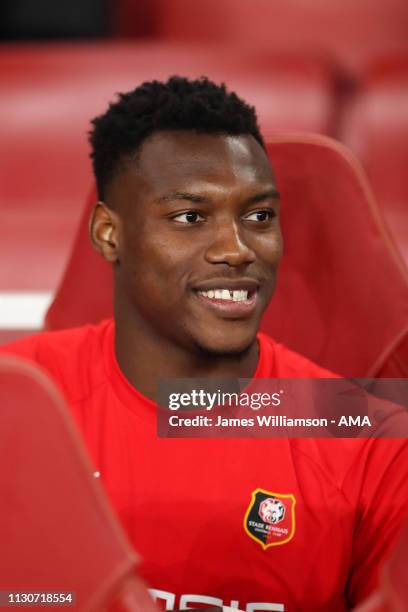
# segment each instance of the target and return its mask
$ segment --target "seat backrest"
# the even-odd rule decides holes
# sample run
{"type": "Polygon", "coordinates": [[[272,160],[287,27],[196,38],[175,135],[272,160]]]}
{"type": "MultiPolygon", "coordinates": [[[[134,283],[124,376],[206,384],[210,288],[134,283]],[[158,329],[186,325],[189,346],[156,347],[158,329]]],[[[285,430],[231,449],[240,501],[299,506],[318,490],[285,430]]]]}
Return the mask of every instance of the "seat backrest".
{"type": "Polygon", "coordinates": [[[113,513],[100,484],[95,480],[92,466],[63,400],[52,381],[36,366],[19,358],[1,355],[0,360],[0,452],[1,459],[0,480],[1,501],[0,534],[2,552],[0,556],[0,591],[74,593],[76,611],[123,611],[133,609],[154,612],[156,608],[135,573],[137,558],[113,513]],[[127,607],[126,601],[135,601],[143,604],[132,608],[127,607]]]}
{"type": "Polygon", "coordinates": [[[408,609],[408,591],[407,570],[408,548],[408,524],[406,524],[403,532],[390,558],[385,565],[383,573],[383,584],[387,599],[394,606],[395,612],[408,609]]]}
{"type": "Polygon", "coordinates": [[[223,40],[238,46],[258,46],[266,52],[291,51],[301,55],[307,52],[320,53],[324,58],[330,57],[352,73],[357,73],[373,57],[407,48],[408,14],[408,3],[404,0],[329,0],[253,0],[209,0],[200,3],[187,0],[156,0],[155,7],[156,30],[158,35],[172,40],[223,40]]]}
{"type": "MultiPolygon", "coordinates": [[[[347,376],[407,375],[408,360],[394,363],[395,352],[408,349],[408,273],[383,224],[382,219],[360,166],[345,147],[323,136],[300,134],[276,136],[267,147],[274,168],[278,187],[282,195],[282,223],[285,245],[276,294],[263,319],[262,328],[278,340],[331,370],[347,376]]],[[[47,316],[47,328],[53,329],[97,321],[112,314],[112,282],[110,267],[91,250],[87,236],[87,220],[95,198],[94,193],[88,200],[72,254],[58,292],[47,316]]]]}
{"type": "Polygon", "coordinates": [[[408,345],[408,272],[387,230],[361,166],[345,147],[325,137],[295,135],[291,138],[277,138],[268,148],[282,196],[282,223],[285,242],[285,250],[277,292],[264,318],[263,327],[273,336],[299,352],[334,371],[347,376],[405,376],[408,370],[408,345]]]}
{"type": "Polygon", "coordinates": [[[408,149],[408,55],[377,62],[367,73],[351,103],[346,106],[343,120],[342,139],[359,157],[367,173],[377,199],[403,258],[408,266],[408,175],[407,171],[408,149]]]}
{"type": "Polygon", "coordinates": [[[408,525],[407,523],[390,557],[386,562],[381,572],[379,589],[364,602],[356,608],[354,612],[403,612],[408,609],[408,583],[406,576],[408,553],[408,525]]]}

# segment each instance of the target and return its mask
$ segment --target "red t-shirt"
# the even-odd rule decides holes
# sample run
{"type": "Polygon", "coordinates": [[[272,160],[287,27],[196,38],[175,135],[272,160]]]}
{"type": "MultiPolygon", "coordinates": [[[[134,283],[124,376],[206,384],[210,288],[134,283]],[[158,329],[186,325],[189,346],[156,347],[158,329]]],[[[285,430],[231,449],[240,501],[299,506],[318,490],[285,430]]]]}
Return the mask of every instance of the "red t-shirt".
{"type": "MultiPolygon", "coordinates": [[[[155,405],[131,386],[119,369],[114,352],[114,322],[109,320],[98,325],[57,332],[46,332],[4,347],[0,350],[32,359],[50,373],[65,395],[102,482],[131,541],[143,559],[140,571],[163,607],[186,609],[200,604],[229,606],[250,612],[266,611],[340,611],[361,601],[376,586],[378,569],[398,535],[406,512],[407,488],[407,444],[401,439],[169,439],[157,437],[155,405]],[[250,536],[269,511],[282,512],[282,505],[287,511],[271,547],[250,536]]],[[[259,333],[259,361],[255,378],[295,378],[328,377],[330,373],[259,333]]]]}

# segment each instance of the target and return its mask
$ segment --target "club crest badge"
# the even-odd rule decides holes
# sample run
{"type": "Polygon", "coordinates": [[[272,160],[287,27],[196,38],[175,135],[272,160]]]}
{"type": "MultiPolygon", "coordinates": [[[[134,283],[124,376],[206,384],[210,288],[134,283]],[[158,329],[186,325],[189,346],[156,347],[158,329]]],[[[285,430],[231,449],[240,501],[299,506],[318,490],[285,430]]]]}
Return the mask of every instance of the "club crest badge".
{"type": "Polygon", "coordinates": [[[252,492],[252,498],[244,518],[244,528],[249,537],[258,542],[264,550],[270,547],[284,544],[290,541],[293,537],[295,533],[295,510],[296,500],[293,494],[281,494],[268,491],[259,488],[252,492]]]}

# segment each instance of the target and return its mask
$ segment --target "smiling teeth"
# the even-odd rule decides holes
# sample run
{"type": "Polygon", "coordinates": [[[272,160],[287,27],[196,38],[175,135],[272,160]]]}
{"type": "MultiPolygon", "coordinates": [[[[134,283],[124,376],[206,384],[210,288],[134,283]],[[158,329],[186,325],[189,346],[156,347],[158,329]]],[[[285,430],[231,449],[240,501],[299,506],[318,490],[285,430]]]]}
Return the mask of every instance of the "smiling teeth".
{"type": "Polygon", "coordinates": [[[248,298],[248,290],[235,290],[231,291],[227,289],[216,289],[214,290],[202,291],[198,291],[199,294],[211,299],[214,299],[238,302],[242,301],[246,301],[248,298]]]}

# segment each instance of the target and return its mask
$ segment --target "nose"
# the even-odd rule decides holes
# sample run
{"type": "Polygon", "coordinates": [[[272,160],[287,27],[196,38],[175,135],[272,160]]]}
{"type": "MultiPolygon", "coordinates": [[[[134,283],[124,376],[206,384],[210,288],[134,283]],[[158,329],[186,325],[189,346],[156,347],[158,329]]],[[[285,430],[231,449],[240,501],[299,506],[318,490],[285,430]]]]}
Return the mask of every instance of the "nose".
{"type": "Polygon", "coordinates": [[[230,220],[223,223],[218,223],[216,228],[213,233],[211,243],[206,250],[205,257],[206,261],[213,264],[221,263],[225,263],[230,266],[236,267],[245,264],[253,263],[256,259],[256,253],[248,246],[240,233],[239,228],[235,220],[230,220]]]}

